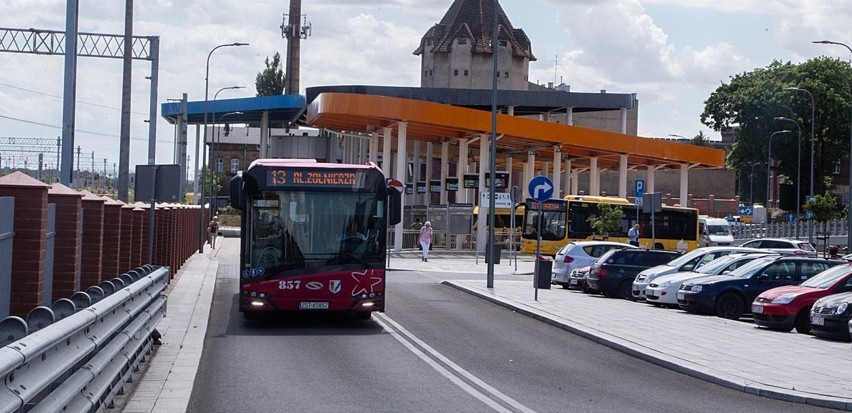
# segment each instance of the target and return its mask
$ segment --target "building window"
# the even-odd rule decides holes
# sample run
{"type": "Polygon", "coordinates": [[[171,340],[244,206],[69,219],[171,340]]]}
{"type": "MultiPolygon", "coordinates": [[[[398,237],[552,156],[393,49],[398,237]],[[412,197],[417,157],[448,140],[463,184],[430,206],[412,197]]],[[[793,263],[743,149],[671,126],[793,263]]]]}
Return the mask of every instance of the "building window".
{"type": "Polygon", "coordinates": [[[505,40],[500,40],[499,42],[499,46],[502,47],[506,47],[508,46],[508,42],[505,40]]]}
{"type": "Polygon", "coordinates": [[[468,76],[469,74],[469,70],[465,69],[467,70],[464,70],[464,76],[468,76]]]}
{"type": "Polygon", "coordinates": [[[424,70],[424,77],[427,77],[428,75],[428,70],[424,70]]]}
{"type": "Polygon", "coordinates": [[[507,71],[505,72],[504,73],[504,78],[508,78],[509,76],[509,72],[507,71]]]}
{"type": "Polygon", "coordinates": [[[221,172],[223,167],[223,159],[221,158],[217,158],[216,161],[216,169],[215,167],[216,172],[221,172]]]}
{"type": "Polygon", "coordinates": [[[458,71],[456,68],[454,71],[454,76],[458,76],[458,71]]]}
{"type": "Polygon", "coordinates": [[[458,38],[458,44],[461,45],[467,44],[467,38],[458,38]]]}
{"type": "Polygon", "coordinates": [[[239,159],[235,158],[232,158],[230,164],[230,172],[234,174],[236,174],[239,170],[239,159]]]}

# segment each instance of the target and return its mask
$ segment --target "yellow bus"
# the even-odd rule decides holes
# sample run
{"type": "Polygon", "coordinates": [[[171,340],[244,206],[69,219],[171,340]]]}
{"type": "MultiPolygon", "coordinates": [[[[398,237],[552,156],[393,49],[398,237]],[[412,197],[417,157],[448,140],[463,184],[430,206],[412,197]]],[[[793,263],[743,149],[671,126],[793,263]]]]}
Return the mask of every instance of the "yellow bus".
{"type": "MultiPolygon", "coordinates": [[[[495,223],[494,227],[496,232],[510,232],[512,226],[511,219],[511,208],[495,208],[495,223]]],[[[523,206],[516,207],[515,216],[515,228],[521,229],[523,215],[523,206]]],[[[476,232],[479,213],[479,206],[474,206],[472,215],[472,219],[474,232],[476,232]]],[[[486,222],[488,222],[488,217],[489,215],[487,209],[484,211],[486,222]]]]}
{"type": "MultiPolygon", "coordinates": [[[[662,206],[662,212],[654,213],[654,224],[652,229],[651,214],[639,211],[634,204],[623,198],[569,195],[561,199],[546,200],[542,205],[541,222],[541,254],[555,256],[557,250],[571,241],[602,240],[603,236],[595,234],[592,225],[599,212],[598,205],[604,203],[622,207],[623,215],[619,230],[609,235],[608,241],[628,243],[627,232],[638,221],[640,225],[640,246],[645,248],[664,249],[685,252],[698,247],[698,209],[673,206],[662,206]]],[[[521,240],[521,251],[535,254],[537,241],[538,219],[538,202],[528,198],[523,221],[521,240]]]]}

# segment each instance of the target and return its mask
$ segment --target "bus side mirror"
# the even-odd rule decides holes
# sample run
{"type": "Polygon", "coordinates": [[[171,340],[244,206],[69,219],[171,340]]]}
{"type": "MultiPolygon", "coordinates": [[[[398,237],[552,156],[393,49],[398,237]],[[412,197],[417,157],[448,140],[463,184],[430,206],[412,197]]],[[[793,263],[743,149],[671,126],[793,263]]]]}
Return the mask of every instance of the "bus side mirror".
{"type": "Polygon", "coordinates": [[[243,184],[243,179],[240,173],[232,178],[229,182],[229,186],[230,202],[232,208],[239,210],[243,210],[245,200],[242,188],[243,184]]]}
{"type": "Polygon", "coordinates": [[[389,187],[387,191],[388,207],[388,226],[398,225],[402,220],[401,202],[402,196],[400,191],[393,187],[389,187]]]}

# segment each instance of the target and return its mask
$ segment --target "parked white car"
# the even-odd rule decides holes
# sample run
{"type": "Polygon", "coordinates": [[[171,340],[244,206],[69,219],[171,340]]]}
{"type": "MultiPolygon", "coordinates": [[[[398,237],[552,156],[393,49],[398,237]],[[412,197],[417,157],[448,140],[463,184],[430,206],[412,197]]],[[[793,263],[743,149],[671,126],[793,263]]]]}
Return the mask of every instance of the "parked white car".
{"type": "Polygon", "coordinates": [[[745,242],[740,246],[744,247],[766,249],[785,255],[792,255],[813,258],[817,258],[817,252],[813,245],[805,240],[777,238],[761,238],[745,242]]]}
{"type": "Polygon", "coordinates": [[[658,277],[645,288],[645,298],[648,303],[659,305],[677,305],[676,294],[683,282],[699,277],[709,275],[717,275],[734,270],[757,258],[774,254],[763,250],[763,252],[735,253],[717,259],[693,271],[678,272],[658,277]]]}
{"type": "Polygon", "coordinates": [[[767,252],[764,250],[727,246],[716,246],[714,247],[708,247],[698,248],[683,255],[665,264],[654,267],[644,270],[638,274],[632,285],[632,294],[634,299],[645,299],[645,288],[655,279],[661,276],[679,272],[693,271],[714,260],[732,253],[739,252],[767,252]]]}
{"type": "Polygon", "coordinates": [[[558,251],[555,257],[552,273],[551,284],[561,285],[564,288],[569,288],[570,282],[570,274],[575,269],[589,266],[593,263],[601,256],[608,251],[614,249],[637,248],[631,245],[622,243],[605,241],[582,241],[580,242],[570,242],[558,251]]]}

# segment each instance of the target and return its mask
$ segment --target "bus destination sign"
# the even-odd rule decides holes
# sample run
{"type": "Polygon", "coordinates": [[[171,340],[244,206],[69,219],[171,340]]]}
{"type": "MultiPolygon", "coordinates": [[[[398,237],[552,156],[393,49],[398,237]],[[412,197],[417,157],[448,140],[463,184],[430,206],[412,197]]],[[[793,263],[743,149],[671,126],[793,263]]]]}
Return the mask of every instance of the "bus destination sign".
{"type": "Polygon", "coordinates": [[[331,187],[353,187],[357,181],[357,172],[350,172],[327,170],[269,170],[267,174],[267,186],[275,187],[286,186],[292,186],[331,187]]]}

